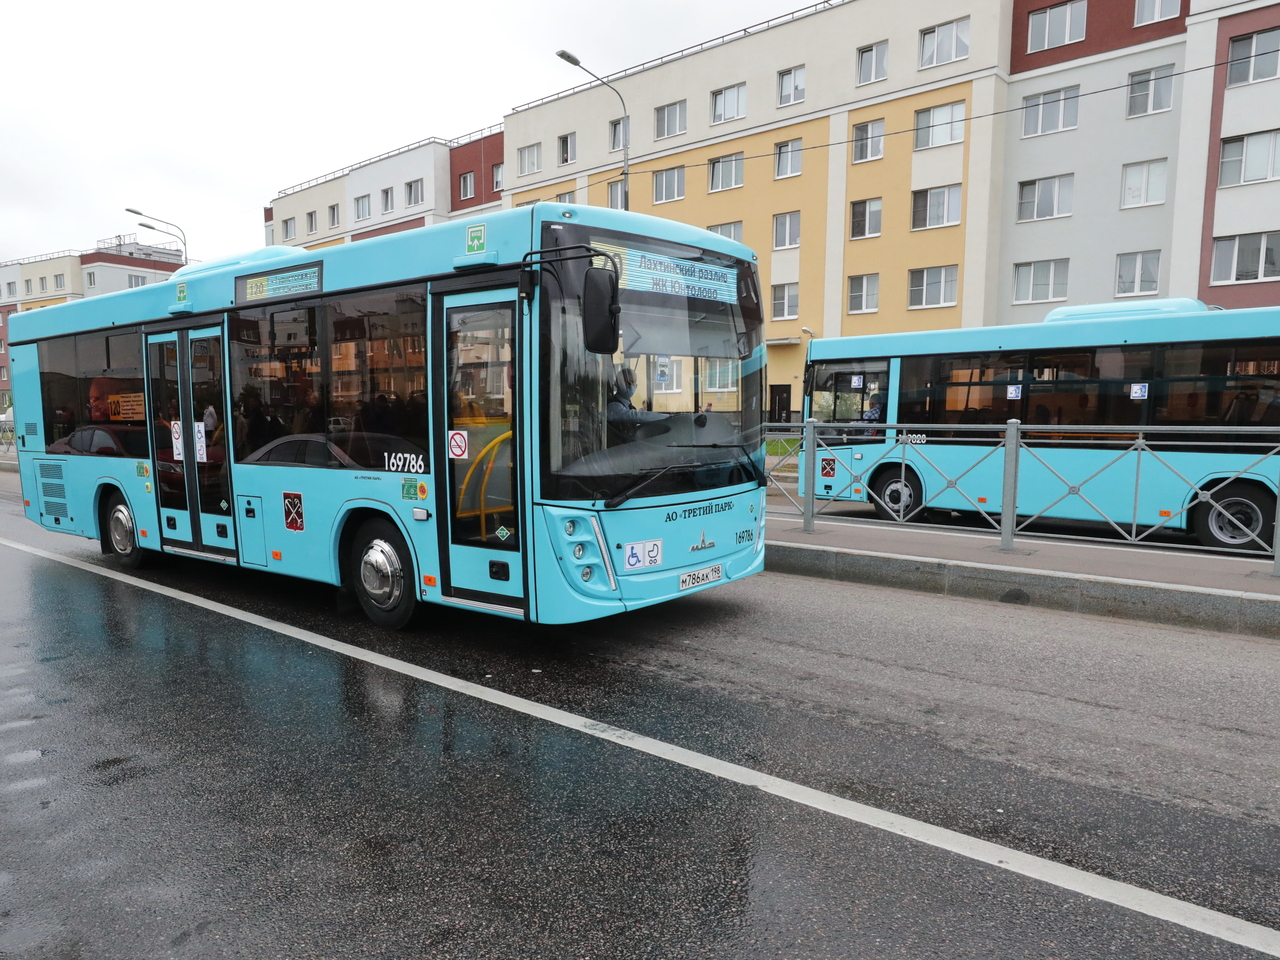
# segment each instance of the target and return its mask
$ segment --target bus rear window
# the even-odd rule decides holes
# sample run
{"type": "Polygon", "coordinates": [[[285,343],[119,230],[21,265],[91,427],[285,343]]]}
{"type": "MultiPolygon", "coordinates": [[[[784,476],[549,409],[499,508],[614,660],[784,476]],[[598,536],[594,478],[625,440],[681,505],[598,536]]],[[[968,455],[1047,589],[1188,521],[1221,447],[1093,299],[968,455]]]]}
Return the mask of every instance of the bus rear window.
{"type": "Polygon", "coordinates": [[[136,330],[69,336],[40,342],[38,350],[46,451],[53,454],[128,457],[147,456],[147,423],[141,359],[141,334],[136,330]]]}

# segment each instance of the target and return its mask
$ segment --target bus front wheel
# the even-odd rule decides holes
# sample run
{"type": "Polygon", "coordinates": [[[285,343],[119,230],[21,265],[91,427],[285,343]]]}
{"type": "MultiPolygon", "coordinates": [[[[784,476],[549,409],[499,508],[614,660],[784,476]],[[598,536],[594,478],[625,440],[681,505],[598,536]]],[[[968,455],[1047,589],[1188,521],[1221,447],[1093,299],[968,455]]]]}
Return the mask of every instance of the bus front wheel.
{"type": "Polygon", "coordinates": [[[406,543],[398,528],[386,519],[374,519],[363,523],[354,539],[350,570],[352,586],[366,615],[377,625],[387,629],[398,630],[407,625],[416,609],[415,582],[412,560],[406,543]]]}
{"type": "Polygon", "coordinates": [[[108,498],[103,517],[103,545],[106,552],[110,553],[117,565],[127,569],[137,569],[144,561],[144,550],[138,545],[135,520],[127,501],[119,491],[113,491],[108,498]]]}
{"type": "Polygon", "coordinates": [[[1276,497],[1271,492],[1253,484],[1235,481],[1226,484],[1212,494],[1213,504],[1203,502],[1196,508],[1193,522],[1196,535],[1203,546],[1252,550],[1264,550],[1273,543],[1276,497]]]}
{"type": "Polygon", "coordinates": [[[902,470],[886,469],[877,478],[873,489],[875,510],[880,519],[899,521],[918,521],[923,519],[924,511],[920,508],[923,501],[922,484],[913,470],[902,470]]]}

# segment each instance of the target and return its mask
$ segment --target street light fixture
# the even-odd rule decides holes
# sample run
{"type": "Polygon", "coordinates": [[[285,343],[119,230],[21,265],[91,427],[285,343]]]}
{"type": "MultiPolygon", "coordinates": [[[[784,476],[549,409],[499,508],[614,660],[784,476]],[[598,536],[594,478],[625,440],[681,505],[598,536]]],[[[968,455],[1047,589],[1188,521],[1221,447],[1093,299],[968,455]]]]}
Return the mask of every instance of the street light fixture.
{"type": "Polygon", "coordinates": [[[579,59],[570,52],[562,49],[555,53],[558,57],[568,63],[583,70],[600,83],[612,90],[619,98],[623,109],[622,128],[623,170],[623,210],[629,210],[629,142],[630,136],[629,117],[625,101],[620,92],[612,85],[582,65],[579,59]]]}
{"type": "Polygon", "coordinates": [[[150,216],[135,208],[126,208],[126,212],[158,221],[174,228],[177,233],[157,227],[149,223],[140,222],[139,226],[173,236],[181,241],[183,249],[183,264],[187,263],[189,259],[189,250],[185,233],[179,226],[161,218],[150,216]]]}
{"type": "Polygon", "coordinates": [[[806,326],[802,326],[801,329],[803,333],[807,334],[810,338],[815,338],[816,336],[812,330],[806,326]]]}

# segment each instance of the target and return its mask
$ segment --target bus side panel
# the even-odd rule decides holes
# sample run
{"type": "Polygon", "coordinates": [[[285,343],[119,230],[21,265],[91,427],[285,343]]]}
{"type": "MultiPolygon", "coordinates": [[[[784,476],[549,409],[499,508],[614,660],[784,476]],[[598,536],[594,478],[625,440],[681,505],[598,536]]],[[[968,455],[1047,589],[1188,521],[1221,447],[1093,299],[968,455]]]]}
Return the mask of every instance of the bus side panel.
{"type": "Polygon", "coordinates": [[[1109,518],[1122,526],[1133,521],[1137,454],[1132,451],[1126,452],[1123,444],[1113,448],[1091,449],[1077,447],[1057,448],[1037,446],[1022,450],[1019,466],[1018,489],[1018,515],[1025,517],[1043,513],[1045,517],[1102,522],[1109,518]],[[1069,493],[1072,486],[1079,488],[1079,494],[1069,493]]]}
{"type": "Polygon", "coordinates": [[[13,381],[13,410],[16,445],[19,458],[20,476],[27,519],[40,523],[37,487],[37,473],[32,456],[44,453],[44,425],[38,366],[38,350],[34,343],[11,348],[10,368],[13,381]]]}

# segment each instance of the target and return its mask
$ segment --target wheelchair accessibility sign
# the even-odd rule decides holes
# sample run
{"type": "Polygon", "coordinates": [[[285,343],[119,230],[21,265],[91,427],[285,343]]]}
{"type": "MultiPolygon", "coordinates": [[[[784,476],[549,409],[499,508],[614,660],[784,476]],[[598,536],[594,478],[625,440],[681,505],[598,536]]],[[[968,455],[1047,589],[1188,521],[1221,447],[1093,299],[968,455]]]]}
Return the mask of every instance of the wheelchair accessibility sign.
{"type": "Polygon", "coordinates": [[[662,562],[663,540],[654,540],[634,542],[624,544],[624,571],[631,571],[660,566],[662,562]]]}

